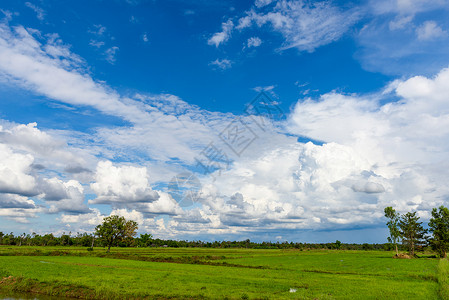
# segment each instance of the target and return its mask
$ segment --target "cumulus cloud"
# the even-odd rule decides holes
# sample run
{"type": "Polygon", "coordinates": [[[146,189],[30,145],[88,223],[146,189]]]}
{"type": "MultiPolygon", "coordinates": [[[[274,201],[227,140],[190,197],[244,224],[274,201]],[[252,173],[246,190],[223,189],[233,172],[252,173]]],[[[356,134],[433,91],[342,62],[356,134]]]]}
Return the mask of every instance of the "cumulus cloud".
{"type": "Polygon", "coordinates": [[[37,195],[36,189],[37,183],[34,177],[30,174],[34,160],[33,156],[29,154],[23,154],[15,152],[7,146],[3,144],[0,144],[0,193],[10,193],[28,196],[32,196],[37,195]]]}
{"type": "Polygon", "coordinates": [[[232,31],[234,27],[234,22],[233,24],[232,20],[229,20],[224,23],[222,23],[222,31],[220,32],[215,33],[208,41],[208,45],[213,45],[217,47],[221,44],[224,43],[229,40],[232,31]]]}
{"type": "Polygon", "coordinates": [[[6,145],[13,150],[23,153],[27,153],[33,157],[33,163],[32,168],[35,170],[43,170],[46,168],[63,170],[67,168],[72,174],[86,172],[89,165],[95,160],[92,154],[85,150],[73,146],[69,147],[63,138],[54,135],[39,129],[36,123],[22,124],[16,124],[7,122],[3,122],[4,126],[0,126],[0,142],[6,145]]]}
{"type": "MultiPolygon", "coordinates": [[[[0,214],[11,217],[15,213],[23,221],[43,210],[26,196],[37,195],[50,207],[48,212],[62,212],[61,223],[70,225],[86,223],[91,227],[100,223],[103,216],[99,210],[86,210],[83,184],[90,183],[90,189],[97,196],[87,204],[111,204],[113,212],[138,220],[146,230],[165,233],[169,237],[204,234],[229,236],[244,233],[279,231],[316,228],[327,230],[376,225],[382,216],[383,207],[392,205],[402,212],[413,208],[422,214],[447,199],[447,164],[449,124],[447,101],[449,72],[446,68],[434,77],[419,76],[393,82],[386,93],[366,96],[329,93],[316,99],[308,98],[298,100],[286,123],[267,120],[265,131],[252,124],[250,117],[242,117],[243,122],[257,130],[257,138],[239,158],[234,157],[228,168],[209,176],[201,174],[202,187],[197,205],[184,211],[166,191],[153,189],[154,183],[167,182],[177,173],[194,164],[196,157],[208,143],[220,141],[216,135],[235,119],[235,115],[204,111],[172,95],[136,95],[131,98],[122,97],[103,83],[95,82],[83,67],[84,62],[71,52],[69,47],[42,37],[22,27],[11,28],[4,24],[0,28],[0,63],[1,77],[12,79],[25,88],[61,102],[77,106],[88,105],[100,111],[129,121],[130,125],[112,128],[100,128],[95,131],[95,145],[91,145],[82,133],[44,132],[34,124],[22,125],[12,124],[0,130],[0,176],[0,185],[3,189],[0,214]],[[82,181],[55,176],[60,169],[69,174],[93,173],[89,179],[82,181]],[[297,135],[323,141],[322,145],[298,143],[297,135]],[[98,162],[94,155],[110,159],[134,161],[139,163],[113,163],[107,159],[98,162]],[[385,101],[386,97],[400,98],[397,102],[385,101]],[[154,217],[161,214],[171,215],[167,218],[154,217]],[[55,173],[46,173],[51,166],[55,173]],[[96,150],[82,151],[90,147],[96,150]]],[[[302,14],[317,14],[322,17],[334,9],[329,3],[321,3],[319,8],[304,4],[283,1],[265,7],[266,11],[245,19],[259,27],[257,20],[282,32],[287,24],[301,22],[288,13],[295,8],[302,14]]],[[[321,44],[312,40],[303,50],[310,51],[321,44]]]]}
{"type": "Polygon", "coordinates": [[[35,202],[27,197],[22,196],[15,194],[6,194],[0,193],[0,216],[19,223],[30,223],[29,218],[37,218],[38,214],[44,212],[45,209],[35,204],[35,202]]]}
{"type": "Polygon", "coordinates": [[[148,180],[148,176],[147,169],[144,167],[140,168],[131,166],[122,166],[116,167],[109,161],[100,161],[97,166],[95,177],[95,182],[91,184],[92,190],[96,193],[97,197],[93,200],[89,200],[89,204],[107,203],[111,204],[116,203],[153,202],[159,198],[159,194],[151,189],[148,180]]]}
{"type": "Polygon", "coordinates": [[[50,207],[49,212],[54,213],[62,211],[74,214],[75,213],[86,213],[90,211],[87,206],[84,202],[85,198],[84,193],[84,189],[78,181],[74,180],[70,180],[66,182],[54,177],[49,179],[43,179],[42,186],[43,195],[39,195],[50,203],[50,207]]]}
{"type": "Polygon", "coordinates": [[[15,194],[6,194],[2,193],[1,195],[0,193],[0,208],[7,208],[28,209],[32,209],[36,208],[35,202],[27,197],[22,196],[15,194]]]}

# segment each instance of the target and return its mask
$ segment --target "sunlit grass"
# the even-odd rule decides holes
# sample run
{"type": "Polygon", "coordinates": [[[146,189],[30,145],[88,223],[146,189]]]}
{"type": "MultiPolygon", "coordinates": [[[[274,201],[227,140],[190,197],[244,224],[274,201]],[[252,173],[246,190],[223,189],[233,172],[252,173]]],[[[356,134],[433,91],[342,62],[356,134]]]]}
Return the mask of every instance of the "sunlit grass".
{"type": "Polygon", "coordinates": [[[104,250],[100,249],[90,252],[82,248],[8,247],[0,247],[0,276],[12,275],[50,284],[58,283],[67,286],[80,286],[95,292],[96,297],[112,298],[153,297],[173,298],[288,299],[402,299],[410,298],[419,299],[438,299],[442,283],[438,279],[443,271],[447,273],[447,266],[438,265],[438,260],[425,258],[408,260],[392,259],[393,253],[378,251],[348,251],[324,250],[310,251],[238,249],[218,249],[128,248],[113,248],[110,257],[96,257],[105,255],[104,250]],[[22,254],[40,255],[36,250],[42,251],[40,256],[27,256],[22,254]],[[19,252],[23,256],[5,256],[19,252]],[[165,260],[169,262],[148,261],[147,260],[165,260]],[[52,256],[47,254],[59,254],[63,256],[52,256]]]}

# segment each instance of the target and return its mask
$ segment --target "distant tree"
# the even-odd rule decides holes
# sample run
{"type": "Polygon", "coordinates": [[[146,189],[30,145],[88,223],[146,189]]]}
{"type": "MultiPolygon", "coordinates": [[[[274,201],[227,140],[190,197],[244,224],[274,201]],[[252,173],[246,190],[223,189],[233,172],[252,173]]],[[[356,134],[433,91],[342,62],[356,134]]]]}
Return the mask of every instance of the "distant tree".
{"type": "Polygon", "coordinates": [[[140,234],[140,236],[141,237],[137,238],[137,245],[140,247],[147,247],[151,245],[153,236],[150,234],[140,234]]]}
{"type": "Polygon", "coordinates": [[[432,213],[432,217],[429,222],[429,230],[432,234],[432,236],[429,240],[432,249],[436,251],[441,258],[446,258],[449,247],[449,209],[443,206],[438,207],[440,208],[433,208],[432,213]]]}
{"type": "Polygon", "coordinates": [[[336,240],[335,244],[335,248],[338,249],[342,248],[341,247],[341,243],[342,245],[341,241],[337,240],[336,240]]]}
{"type": "Polygon", "coordinates": [[[400,229],[400,233],[402,237],[403,244],[405,244],[408,248],[410,256],[414,257],[415,253],[415,247],[424,244],[424,240],[427,230],[423,229],[422,222],[419,222],[420,217],[416,216],[416,212],[408,212],[400,217],[399,224],[400,229]]]}
{"type": "Polygon", "coordinates": [[[100,239],[108,248],[107,252],[110,252],[111,247],[128,238],[133,238],[136,234],[138,228],[138,224],[134,221],[130,220],[127,221],[124,217],[120,217],[116,215],[112,215],[103,219],[103,223],[96,226],[96,234],[100,239]]]}
{"type": "Polygon", "coordinates": [[[396,255],[398,255],[398,247],[397,245],[401,235],[399,227],[399,219],[400,215],[391,207],[386,207],[384,210],[385,215],[389,220],[386,225],[387,225],[389,229],[390,235],[388,238],[388,242],[394,244],[396,252],[396,255]]]}

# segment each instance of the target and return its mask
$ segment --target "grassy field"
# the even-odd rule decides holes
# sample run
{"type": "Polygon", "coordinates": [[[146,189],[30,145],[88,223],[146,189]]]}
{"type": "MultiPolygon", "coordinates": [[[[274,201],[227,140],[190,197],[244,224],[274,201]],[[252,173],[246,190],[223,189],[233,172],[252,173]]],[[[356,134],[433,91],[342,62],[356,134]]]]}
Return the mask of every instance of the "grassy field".
{"type": "Polygon", "coordinates": [[[62,296],[67,295],[88,298],[121,299],[126,298],[170,298],[271,299],[448,299],[449,265],[446,260],[425,258],[415,259],[392,259],[393,252],[371,251],[349,251],[326,250],[307,251],[285,250],[219,249],[124,248],[114,248],[110,254],[99,248],[90,253],[84,248],[18,247],[0,246],[0,291],[29,291],[62,296]]]}

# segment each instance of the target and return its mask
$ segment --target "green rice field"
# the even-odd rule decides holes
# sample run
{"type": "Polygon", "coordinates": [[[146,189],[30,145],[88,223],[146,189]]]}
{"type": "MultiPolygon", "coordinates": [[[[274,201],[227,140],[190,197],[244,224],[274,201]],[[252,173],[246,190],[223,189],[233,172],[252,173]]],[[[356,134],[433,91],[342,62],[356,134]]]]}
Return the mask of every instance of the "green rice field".
{"type": "Polygon", "coordinates": [[[63,247],[32,247],[0,246],[0,294],[6,295],[11,292],[34,293],[92,299],[366,299],[448,299],[449,267],[448,261],[424,257],[417,259],[392,259],[394,253],[386,251],[304,250],[207,249],[203,248],[113,248],[109,255],[101,247],[89,252],[85,248],[63,247]]]}

